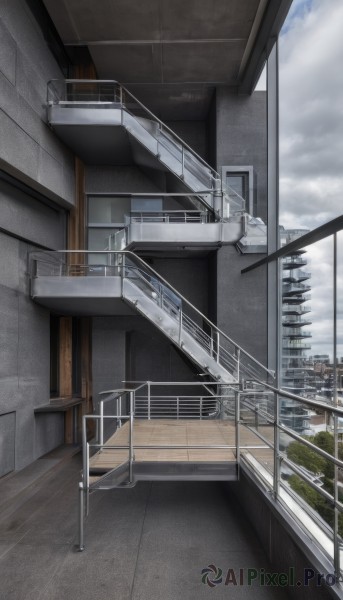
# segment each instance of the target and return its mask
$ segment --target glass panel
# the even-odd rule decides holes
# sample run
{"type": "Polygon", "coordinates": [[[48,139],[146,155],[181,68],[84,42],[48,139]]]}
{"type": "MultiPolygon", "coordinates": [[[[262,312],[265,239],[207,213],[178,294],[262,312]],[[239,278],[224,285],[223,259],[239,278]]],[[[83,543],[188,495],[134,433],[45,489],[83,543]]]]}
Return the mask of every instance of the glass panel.
{"type": "Polygon", "coordinates": [[[161,212],[163,209],[163,202],[162,198],[141,198],[134,197],[132,200],[132,211],[143,212],[161,212]]]}
{"type": "Polygon", "coordinates": [[[336,24],[341,21],[341,1],[331,2],[329,11],[325,2],[309,2],[301,0],[294,0],[282,30],[279,40],[280,156],[280,224],[289,227],[307,227],[311,230],[342,214],[342,179],[341,124],[342,86],[338,85],[337,72],[331,65],[340,64],[342,57],[341,29],[336,24]],[[329,40],[325,53],[318,54],[309,50],[318,39],[329,40]]]}
{"type": "Polygon", "coordinates": [[[88,233],[88,250],[106,250],[110,248],[110,236],[117,230],[114,228],[89,228],[88,233]]]}
{"type": "Polygon", "coordinates": [[[227,176],[227,185],[231,188],[238,194],[246,200],[246,190],[247,186],[246,184],[247,174],[237,174],[231,173],[231,174],[227,176]]]}
{"type": "MultiPolygon", "coordinates": [[[[284,432],[280,432],[280,449],[285,452],[288,459],[294,463],[301,471],[300,476],[302,475],[320,487],[333,496],[334,482],[334,464],[328,459],[319,454],[316,449],[306,445],[301,441],[295,440],[284,432]]],[[[304,440],[311,442],[316,447],[326,452],[332,456],[334,455],[334,444],[333,425],[331,416],[327,418],[328,422],[324,429],[310,435],[302,436],[304,440]]],[[[287,464],[285,468],[287,472],[287,464]]]]}
{"type": "Polygon", "coordinates": [[[320,400],[331,402],[333,398],[334,322],[333,287],[333,236],[330,237],[308,247],[308,252],[311,262],[311,310],[309,314],[311,321],[311,350],[308,354],[307,368],[310,378],[310,383],[312,390],[310,395],[320,400]]]}
{"type": "MultiPolygon", "coordinates": [[[[343,231],[340,231],[337,235],[337,321],[336,325],[337,345],[336,359],[337,363],[337,369],[336,373],[337,379],[337,400],[340,405],[343,405],[343,231]]],[[[341,421],[343,431],[343,418],[341,421]]]]}
{"type": "Polygon", "coordinates": [[[131,198],[127,197],[89,197],[88,206],[88,224],[124,223],[125,219],[125,215],[129,215],[131,208],[131,198]]]}
{"type": "MultiPolygon", "coordinates": [[[[334,510],[331,502],[324,497],[297,473],[292,470],[288,465],[282,464],[281,469],[281,479],[284,489],[297,501],[298,509],[292,513],[303,523],[302,509],[306,515],[309,514],[313,517],[313,532],[308,532],[314,536],[315,528],[319,528],[323,534],[332,539],[334,520],[334,510]]],[[[343,520],[340,518],[339,532],[343,533],[343,520]]],[[[317,478],[311,477],[314,482],[317,483],[317,478]]],[[[315,537],[318,537],[318,533],[315,537]]]]}

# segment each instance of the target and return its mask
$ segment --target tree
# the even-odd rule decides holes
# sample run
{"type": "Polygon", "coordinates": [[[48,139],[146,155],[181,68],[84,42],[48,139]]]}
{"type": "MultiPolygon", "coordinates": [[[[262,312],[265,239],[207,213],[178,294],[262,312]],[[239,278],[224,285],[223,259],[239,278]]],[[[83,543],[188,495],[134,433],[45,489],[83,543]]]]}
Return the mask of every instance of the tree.
{"type": "Polygon", "coordinates": [[[287,457],[295,463],[304,467],[308,470],[315,474],[319,473],[323,473],[326,466],[326,460],[313,450],[312,450],[300,442],[295,441],[290,444],[287,448],[287,457]]]}

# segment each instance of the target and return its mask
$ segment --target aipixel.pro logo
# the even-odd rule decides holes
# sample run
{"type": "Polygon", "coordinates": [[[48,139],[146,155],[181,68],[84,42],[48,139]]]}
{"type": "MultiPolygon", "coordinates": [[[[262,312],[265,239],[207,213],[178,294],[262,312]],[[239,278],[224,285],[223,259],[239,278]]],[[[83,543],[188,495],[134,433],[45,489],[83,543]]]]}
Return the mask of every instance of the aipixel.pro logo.
{"type": "Polygon", "coordinates": [[[222,570],[218,567],[217,567],[213,564],[209,564],[206,568],[202,569],[202,583],[207,585],[212,588],[222,583],[223,579],[222,578],[222,570]]]}

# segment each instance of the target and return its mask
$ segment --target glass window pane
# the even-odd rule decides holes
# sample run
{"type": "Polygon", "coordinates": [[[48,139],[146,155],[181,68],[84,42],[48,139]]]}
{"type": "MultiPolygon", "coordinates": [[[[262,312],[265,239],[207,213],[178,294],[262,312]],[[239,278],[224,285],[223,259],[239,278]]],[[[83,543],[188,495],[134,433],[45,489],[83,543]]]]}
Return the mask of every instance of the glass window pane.
{"type": "Polygon", "coordinates": [[[109,239],[110,235],[114,233],[116,230],[115,228],[89,228],[88,233],[88,250],[109,250],[109,239]]]}
{"type": "MultiPolygon", "coordinates": [[[[337,378],[337,400],[339,404],[343,405],[343,230],[337,233],[337,321],[336,325],[337,347],[336,355],[337,371],[336,370],[337,378]]],[[[343,424],[343,418],[342,420],[342,426],[343,424]]]]}
{"type": "Polygon", "coordinates": [[[128,197],[89,197],[88,208],[88,223],[93,224],[120,223],[124,223],[125,219],[125,215],[129,215],[131,208],[131,199],[128,197]]]}
{"type": "Polygon", "coordinates": [[[333,394],[334,327],[333,278],[333,235],[308,247],[308,255],[311,261],[311,270],[312,274],[311,283],[311,333],[311,350],[308,354],[308,367],[312,380],[313,394],[317,399],[331,402],[333,394]]]}
{"type": "Polygon", "coordinates": [[[341,31],[337,24],[341,19],[342,4],[340,0],[331,1],[329,11],[325,2],[305,2],[301,0],[294,0],[282,30],[279,40],[279,57],[280,175],[280,223],[287,227],[307,227],[311,230],[342,214],[342,200],[341,195],[343,166],[341,145],[342,135],[342,86],[333,65],[341,64],[343,56],[343,48],[341,31]],[[313,40],[330,40],[324,53],[311,52],[313,40]]]}

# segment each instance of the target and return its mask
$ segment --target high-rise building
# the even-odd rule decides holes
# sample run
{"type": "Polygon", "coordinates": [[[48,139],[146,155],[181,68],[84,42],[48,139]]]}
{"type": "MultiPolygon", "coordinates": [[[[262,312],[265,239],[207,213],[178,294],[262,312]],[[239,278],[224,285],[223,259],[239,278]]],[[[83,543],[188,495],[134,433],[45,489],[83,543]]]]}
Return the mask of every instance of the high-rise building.
{"type": "MultiPolygon", "coordinates": [[[[308,353],[311,349],[311,332],[305,328],[311,324],[310,316],[311,308],[307,303],[310,298],[309,293],[311,289],[309,282],[312,273],[305,269],[307,265],[306,251],[301,249],[290,253],[282,259],[282,354],[281,358],[282,364],[282,388],[300,396],[307,397],[314,388],[311,385],[311,371],[308,364],[308,353]]],[[[301,434],[309,429],[309,411],[303,407],[289,399],[282,400],[281,415],[282,422],[301,434]]],[[[281,247],[304,234],[304,230],[287,230],[280,228],[281,247]]]]}

